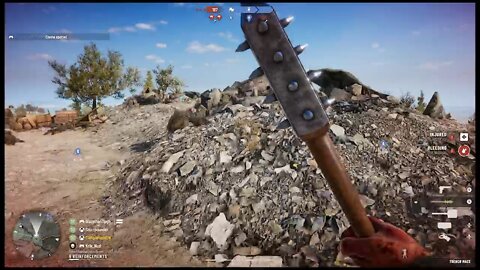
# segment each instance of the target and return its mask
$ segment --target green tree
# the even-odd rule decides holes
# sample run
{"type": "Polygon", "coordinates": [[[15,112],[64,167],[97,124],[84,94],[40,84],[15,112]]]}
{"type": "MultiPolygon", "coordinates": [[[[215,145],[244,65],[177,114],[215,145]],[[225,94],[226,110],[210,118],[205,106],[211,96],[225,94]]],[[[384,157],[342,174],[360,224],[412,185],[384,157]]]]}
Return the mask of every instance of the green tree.
{"type": "Polygon", "coordinates": [[[168,93],[174,94],[183,92],[183,88],[185,85],[183,81],[177,77],[173,75],[173,66],[169,64],[168,68],[162,69],[158,66],[152,71],[156,76],[155,80],[156,80],[158,90],[162,96],[168,93]]]}
{"type": "Polygon", "coordinates": [[[26,110],[30,112],[34,112],[35,111],[39,108],[31,104],[27,104],[25,107],[26,110]]]}
{"type": "Polygon", "coordinates": [[[15,109],[15,114],[18,118],[25,117],[27,113],[27,111],[25,105],[22,104],[15,109]]]}
{"type": "Polygon", "coordinates": [[[76,111],[80,114],[81,113],[81,109],[82,105],[81,102],[75,101],[73,102],[71,102],[73,103],[69,105],[69,107],[76,111]]]}
{"type": "Polygon", "coordinates": [[[77,62],[69,67],[54,60],[49,62],[49,66],[57,73],[51,82],[59,86],[56,92],[59,98],[72,100],[74,103],[87,104],[93,109],[97,107],[97,102],[103,98],[111,96],[115,98],[123,98],[122,90],[139,84],[140,76],[138,69],[130,67],[125,69],[123,60],[121,54],[115,51],[108,51],[107,56],[103,56],[94,43],[85,46],[83,54],[79,55],[77,62]]]}
{"type": "Polygon", "coordinates": [[[423,91],[422,89],[420,92],[420,95],[417,99],[417,106],[416,108],[419,112],[423,113],[423,111],[424,111],[426,107],[425,98],[423,91]]]}
{"type": "Polygon", "coordinates": [[[153,78],[152,73],[151,71],[147,71],[145,82],[143,88],[144,91],[148,89],[153,90],[153,78]]]}

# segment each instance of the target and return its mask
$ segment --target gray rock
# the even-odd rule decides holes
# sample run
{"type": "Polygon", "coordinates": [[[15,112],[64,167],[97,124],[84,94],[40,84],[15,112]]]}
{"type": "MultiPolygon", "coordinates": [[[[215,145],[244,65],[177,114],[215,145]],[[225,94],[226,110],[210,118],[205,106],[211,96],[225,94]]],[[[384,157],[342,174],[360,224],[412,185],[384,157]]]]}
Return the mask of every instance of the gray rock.
{"type": "Polygon", "coordinates": [[[194,256],[197,255],[198,255],[198,251],[200,244],[200,242],[192,242],[189,250],[190,254],[194,256]]]}
{"type": "Polygon", "coordinates": [[[286,172],[287,174],[291,174],[293,172],[292,169],[291,169],[289,164],[288,164],[284,166],[279,168],[275,168],[274,171],[277,175],[278,174],[282,172],[286,172]]]}
{"type": "Polygon", "coordinates": [[[354,145],[361,146],[373,146],[373,145],[368,139],[364,138],[361,134],[357,133],[351,139],[352,142],[356,144],[354,145]]]}
{"type": "Polygon", "coordinates": [[[136,180],[140,178],[141,172],[137,170],[138,171],[133,171],[131,172],[126,180],[126,185],[129,186],[133,184],[136,180]]]}
{"type": "Polygon", "coordinates": [[[407,184],[408,185],[402,185],[403,189],[403,192],[409,196],[411,197],[415,196],[415,194],[413,190],[413,187],[407,184]]]}
{"type": "Polygon", "coordinates": [[[406,172],[403,172],[398,175],[401,180],[404,180],[408,178],[409,176],[410,178],[410,172],[404,171],[406,172]]]}
{"type": "Polygon", "coordinates": [[[387,97],[386,99],[390,102],[394,104],[400,104],[400,99],[394,96],[390,96],[392,95],[388,96],[387,97]]]}
{"type": "Polygon", "coordinates": [[[195,167],[196,165],[196,163],[192,161],[190,161],[186,163],[181,167],[180,168],[180,174],[181,176],[185,176],[191,173],[195,167]]]}
{"type": "Polygon", "coordinates": [[[246,198],[250,197],[255,193],[255,189],[251,187],[249,187],[242,189],[242,191],[240,193],[241,198],[242,197],[246,197],[246,198]]]}
{"type": "Polygon", "coordinates": [[[446,117],[446,113],[442,104],[440,100],[438,92],[435,92],[429,102],[423,113],[425,115],[427,115],[435,119],[443,119],[446,117]]]}
{"type": "Polygon", "coordinates": [[[234,240],[236,245],[236,246],[240,246],[247,238],[247,235],[243,232],[241,232],[237,237],[236,236],[234,240]]]}
{"type": "Polygon", "coordinates": [[[334,124],[330,126],[330,129],[336,137],[340,137],[345,136],[345,129],[342,127],[338,125],[334,124]]]}
{"type": "Polygon", "coordinates": [[[210,94],[210,101],[213,107],[214,107],[218,106],[220,101],[222,97],[222,94],[219,89],[214,89],[210,94]]]}
{"type": "Polygon", "coordinates": [[[298,230],[302,230],[305,222],[305,219],[301,217],[297,217],[295,220],[295,229],[298,230]]]}
{"type": "Polygon", "coordinates": [[[262,250],[259,248],[255,246],[251,246],[249,247],[234,247],[233,250],[233,254],[236,255],[251,256],[255,256],[261,254],[262,250]]]}
{"type": "Polygon", "coordinates": [[[282,233],[283,231],[282,227],[277,223],[273,221],[270,222],[270,227],[272,231],[273,234],[276,235],[282,233]]]}
{"type": "Polygon", "coordinates": [[[329,96],[329,98],[332,98],[338,101],[341,101],[350,100],[352,96],[353,95],[344,90],[337,88],[333,88],[329,96]]]}
{"type": "Polygon", "coordinates": [[[193,194],[195,195],[191,195],[188,199],[187,197],[185,204],[187,205],[191,204],[195,204],[198,200],[198,194],[193,194]]]}
{"type": "Polygon", "coordinates": [[[321,231],[323,228],[325,224],[325,221],[323,217],[318,217],[314,219],[311,230],[315,232],[316,231],[321,231]]]}
{"type": "Polygon", "coordinates": [[[225,254],[216,254],[214,257],[216,263],[222,263],[230,260],[228,258],[225,254]]]}
{"type": "Polygon", "coordinates": [[[240,166],[233,167],[231,170],[232,173],[239,173],[243,172],[245,168],[244,167],[243,165],[238,165],[240,166]]]}
{"type": "Polygon", "coordinates": [[[227,151],[224,151],[220,152],[220,163],[230,163],[232,161],[232,157],[230,155],[229,156],[227,151]]]}
{"type": "Polygon", "coordinates": [[[320,243],[320,239],[317,232],[315,232],[310,239],[309,245],[314,246],[319,243],[320,243]]]}
{"type": "Polygon", "coordinates": [[[264,201],[262,199],[261,201],[252,205],[252,207],[255,213],[257,214],[265,210],[266,206],[264,201]]]}
{"type": "Polygon", "coordinates": [[[216,183],[212,181],[210,181],[209,183],[208,181],[207,187],[208,191],[215,196],[219,195],[220,189],[216,183]]]}
{"type": "Polygon", "coordinates": [[[299,196],[292,196],[292,202],[296,203],[297,204],[302,204],[303,202],[303,197],[299,196]]]}
{"type": "Polygon", "coordinates": [[[252,97],[247,97],[243,100],[242,105],[246,106],[250,106],[256,104],[262,104],[265,99],[265,96],[250,96],[252,97]]]}
{"type": "Polygon", "coordinates": [[[362,85],[358,84],[354,84],[350,86],[351,92],[354,96],[360,96],[362,93],[362,87],[363,89],[362,85]]]}
{"type": "Polygon", "coordinates": [[[232,260],[228,266],[229,267],[258,267],[262,268],[273,267],[282,267],[283,265],[283,260],[281,257],[277,256],[256,256],[252,258],[247,256],[237,255],[232,260]]]}
{"type": "Polygon", "coordinates": [[[359,194],[361,195],[359,195],[361,203],[362,204],[364,208],[365,207],[372,205],[375,203],[375,200],[371,199],[364,195],[359,194]]]}
{"type": "Polygon", "coordinates": [[[262,150],[261,155],[265,160],[269,161],[273,161],[274,159],[274,157],[266,152],[267,151],[263,151],[262,150]]]}
{"type": "Polygon", "coordinates": [[[232,233],[235,226],[229,222],[227,220],[224,214],[225,213],[220,213],[214,220],[211,224],[208,225],[205,231],[205,235],[211,237],[217,246],[218,248],[222,249],[226,247],[228,238],[230,237],[232,233]]]}
{"type": "Polygon", "coordinates": [[[288,190],[292,193],[301,193],[301,190],[297,187],[292,187],[288,190]]]}
{"type": "Polygon", "coordinates": [[[397,113],[391,113],[393,114],[388,114],[387,118],[388,117],[390,119],[396,119],[398,115],[397,113]]]}
{"type": "Polygon", "coordinates": [[[173,142],[174,141],[178,141],[186,136],[184,135],[186,134],[178,133],[174,133],[172,137],[173,142]]]}
{"type": "Polygon", "coordinates": [[[165,173],[169,173],[171,168],[172,168],[179,159],[181,157],[182,157],[185,151],[181,151],[171,155],[168,159],[163,165],[161,169],[161,171],[165,173]]]}

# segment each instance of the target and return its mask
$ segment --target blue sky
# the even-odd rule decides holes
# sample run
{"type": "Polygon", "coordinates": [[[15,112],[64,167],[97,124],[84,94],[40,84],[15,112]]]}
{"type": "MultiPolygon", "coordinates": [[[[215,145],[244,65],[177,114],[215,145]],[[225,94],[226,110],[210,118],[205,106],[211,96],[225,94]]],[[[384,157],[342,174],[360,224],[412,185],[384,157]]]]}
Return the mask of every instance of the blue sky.
{"type": "MultiPolygon", "coordinates": [[[[399,96],[409,91],[416,96],[422,89],[428,98],[437,90],[446,108],[455,113],[461,110],[473,113],[475,105],[475,4],[374,4],[272,3],[280,17],[295,16],[294,22],[286,29],[294,45],[308,43],[309,47],[300,57],[306,69],[339,68],[352,72],[364,83],[375,89],[399,96]]],[[[88,33],[110,33],[110,41],[94,41],[102,51],[115,50],[122,54],[126,65],[138,67],[145,78],[145,72],[157,66],[175,65],[175,74],[184,80],[189,90],[202,92],[215,87],[222,89],[236,81],[244,80],[258,66],[251,52],[235,53],[236,46],[244,39],[240,26],[239,4],[233,3],[218,4],[224,8],[222,21],[213,22],[208,19],[208,14],[196,10],[205,7],[208,3],[142,3],[138,4],[122,3],[77,3],[66,4],[28,3],[24,4],[6,4],[6,34],[17,33],[44,33],[59,32],[88,33]],[[236,10],[231,21],[228,17],[228,7],[232,7],[236,10]]],[[[66,106],[71,102],[55,97],[56,86],[50,82],[54,74],[46,60],[53,59],[71,65],[89,41],[10,41],[6,35],[5,90],[6,105],[26,103],[31,103],[53,109],[66,106]]],[[[106,104],[119,104],[121,100],[107,99],[106,104]]]]}

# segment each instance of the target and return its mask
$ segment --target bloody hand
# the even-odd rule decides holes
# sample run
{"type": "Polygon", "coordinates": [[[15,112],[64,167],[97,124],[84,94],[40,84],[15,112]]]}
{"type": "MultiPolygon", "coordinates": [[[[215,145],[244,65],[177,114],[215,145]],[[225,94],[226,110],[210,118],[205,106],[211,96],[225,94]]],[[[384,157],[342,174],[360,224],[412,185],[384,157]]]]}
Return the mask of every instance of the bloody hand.
{"type": "Polygon", "coordinates": [[[419,258],[428,255],[427,251],[421,246],[414,239],[401,229],[396,227],[377,218],[369,217],[376,232],[375,234],[369,237],[361,238],[356,237],[352,228],[348,228],[341,236],[340,251],[345,255],[353,259],[358,266],[365,267],[392,267],[405,266],[413,262],[419,258]]]}

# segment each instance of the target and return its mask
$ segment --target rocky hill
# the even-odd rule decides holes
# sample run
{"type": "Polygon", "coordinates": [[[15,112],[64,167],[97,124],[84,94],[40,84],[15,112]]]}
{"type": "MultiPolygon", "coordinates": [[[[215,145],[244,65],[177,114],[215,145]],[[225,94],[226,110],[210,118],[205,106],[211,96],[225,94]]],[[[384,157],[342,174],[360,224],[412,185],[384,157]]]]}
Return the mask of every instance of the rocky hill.
{"type": "MultiPolygon", "coordinates": [[[[272,255],[281,256],[285,265],[327,266],[335,264],[340,234],[350,225],[306,146],[290,129],[277,130],[276,126],[284,118],[279,104],[229,102],[223,105],[208,117],[209,124],[201,126],[190,126],[176,131],[168,138],[165,126],[174,109],[174,105],[157,104],[132,108],[116,107],[108,110],[109,120],[95,130],[100,144],[135,152],[132,158],[121,162],[118,174],[109,184],[103,200],[109,211],[123,217],[147,207],[162,217],[159,223],[163,231],[187,245],[193,254],[221,262],[239,255],[272,255]]],[[[466,192],[466,187],[475,185],[475,131],[473,125],[465,125],[449,119],[436,119],[402,107],[397,99],[363,91],[355,94],[350,86],[350,98],[334,104],[328,110],[331,125],[330,134],[349,173],[361,196],[362,203],[370,215],[379,217],[403,229],[436,254],[474,254],[474,245],[462,236],[475,233],[464,225],[474,220],[474,213],[467,210],[461,212],[448,233],[455,236],[459,249],[454,249],[439,238],[435,220],[413,215],[406,209],[410,199],[419,194],[438,193],[438,187],[444,185],[452,186],[451,192],[466,192]],[[469,131],[471,152],[467,158],[446,151],[436,154],[428,150],[428,145],[438,143],[429,133],[469,131]]],[[[449,148],[458,149],[458,140],[449,144],[449,148]]],[[[193,107],[195,102],[180,104],[185,108],[193,107]]]]}

